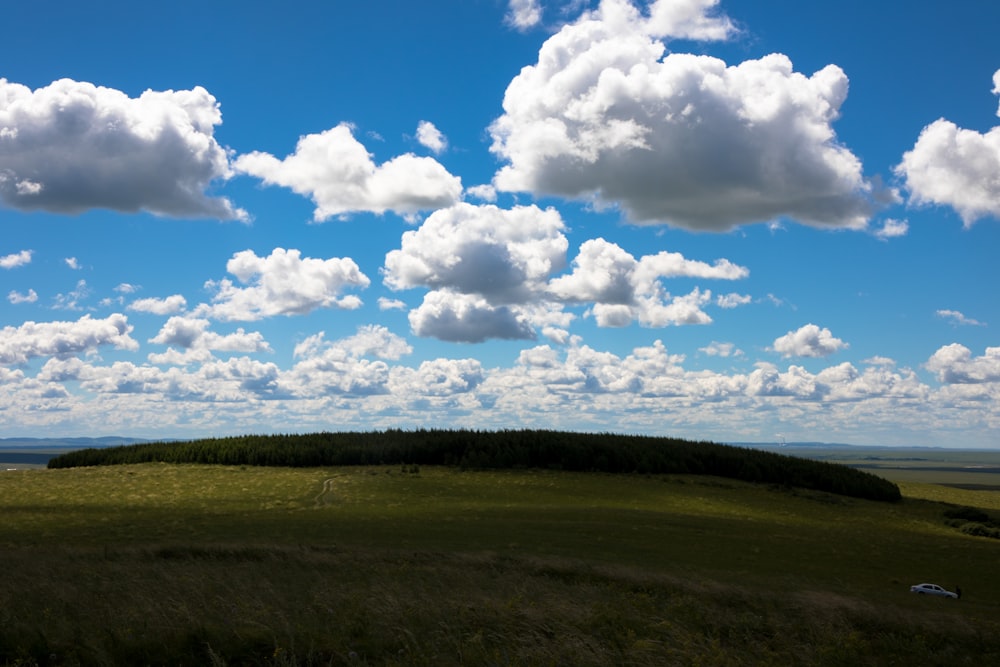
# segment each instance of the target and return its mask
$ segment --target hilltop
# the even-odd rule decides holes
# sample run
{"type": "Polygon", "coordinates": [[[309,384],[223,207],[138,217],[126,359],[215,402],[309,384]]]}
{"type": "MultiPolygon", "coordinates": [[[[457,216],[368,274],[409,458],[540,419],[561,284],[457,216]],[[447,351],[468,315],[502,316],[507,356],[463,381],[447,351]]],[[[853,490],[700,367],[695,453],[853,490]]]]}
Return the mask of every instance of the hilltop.
{"type": "Polygon", "coordinates": [[[299,467],[370,465],[440,465],[471,469],[542,469],[617,473],[709,475],[751,482],[803,488],[874,500],[897,501],[901,498],[897,485],[876,475],[837,464],[710,442],[646,436],[578,433],[538,430],[472,431],[466,430],[392,430],[377,432],[350,432],[285,435],[253,435],[170,443],[150,443],[72,451],[49,460],[49,468],[129,464],[150,462],[299,467]]]}

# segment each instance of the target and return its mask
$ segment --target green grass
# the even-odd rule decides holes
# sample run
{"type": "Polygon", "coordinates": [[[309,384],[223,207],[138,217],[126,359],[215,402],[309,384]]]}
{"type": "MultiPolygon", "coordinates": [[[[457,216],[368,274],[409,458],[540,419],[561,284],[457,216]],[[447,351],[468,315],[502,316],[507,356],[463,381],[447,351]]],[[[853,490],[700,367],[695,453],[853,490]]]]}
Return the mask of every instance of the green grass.
{"type": "Polygon", "coordinates": [[[875,473],[896,483],[923,483],[958,486],[988,490],[1000,490],[1000,450],[962,450],[938,448],[879,448],[831,447],[789,448],[783,451],[796,455],[823,461],[835,462],[875,473]]]}
{"type": "Polygon", "coordinates": [[[0,664],[366,664],[781,665],[986,664],[1000,655],[1000,581],[995,577],[1000,541],[966,536],[944,524],[942,502],[999,509],[1000,493],[904,483],[904,502],[889,504],[698,477],[617,475],[536,471],[460,472],[454,469],[393,467],[322,469],[250,468],[148,464],[128,466],[0,473],[0,573],[0,664]],[[927,580],[964,589],[959,603],[913,596],[907,587],[927,580]]]}

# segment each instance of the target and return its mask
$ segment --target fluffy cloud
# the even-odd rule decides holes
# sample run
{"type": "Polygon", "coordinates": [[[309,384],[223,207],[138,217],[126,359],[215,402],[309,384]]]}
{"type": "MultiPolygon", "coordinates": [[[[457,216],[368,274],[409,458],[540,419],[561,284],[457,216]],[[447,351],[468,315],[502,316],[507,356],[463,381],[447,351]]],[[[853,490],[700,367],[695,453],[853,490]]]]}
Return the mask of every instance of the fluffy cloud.
{"type": "Polygon", "coordinates": [[[1000,127],[995,127],[985,134],[960,128],[950,121],[941,118],[923,129],[913,149],[904,154],[902,162],[895,168],[897,174],[905,179],[906,188],[910,191],[910,202],[919,205],[934,204],[950,206],[961,216],[965,227],[969,227],[980,218],[988,216],[1000,218],[1000,127]]]}
{"type": "Polygon", "coordinates": [[[269,257],[258,257],[251,249],[236,253],[227,264],[227,271],[248,287],[238,287],[231,280],[209,281],[205,286],[216,291],[212,305],[198,307],[196,314],[209,316],[223,320],[239,320],[250,321],[272,316],[305,314],[319,308],[334,308],[353,309],[361,305],[360,299],[354,295],[340,296],[342,291],[351,287],[368,287],[370,281],[351,258],[333,258],[329,259],[301,258],[300,251],[275,248],[269,257]]]}
{"type": "Polygon", "coordinates": [[[801,367],[792,365],[783,373],[775,365],[764,363],[757,364],[757,369],[745,377],[744,391],[752,396],[760,398],[776,398],[785,397],[805,401],[850,402],[879,398],[904,399],[927,398],[927,390],[911,371],[895,372],[885,367],[870,367],[860,370],[845,362],[813,374],[801,367]]]}
{"type": "Polygon", "coordinates": [[[353,357],[338,348],[331,348],[322,355],[310,358],[295,365],[286,381],[295,393],[302,396],[328,396],[333,395],[356,396],[370,396],[388,393],[389,367],[384,361],[353,357]]]}
{"type": "Polygon", "coordinates": [[[299,194],[310,197],[316,206],[313,219],[320,221],[351,212],[370,212],[381,214],[388,210],[409,217],[420,211],[448,206],[459,199],[462,189],[460,178],[452,175],[434,159],[405,153],[378,166],[363,145],[354,138],[350,124],[341,124],[319,134],[310,134],[299,139],[295,152],[281,160],[267,153],[255,152],[239,156],[233,164],[238,172],[261,178],[266,184],[287,187],[299,194]]]}
{"type": "MultiPolygon", "coordinates": [[[[969,227],[982,217],[990,216],[1000,219],[1000,127],[995,127],[985,133],[960,128],[952,122],[942,118],[925,127],[919,136],[913,149],[905,153],[900,164],[895,167],[895,173],[905,179],[906,188],[910,191],[910,202],[919,205],[935,204],[949,206],[956,210],[962,219],[965,227],[969,227]]],[[[994,93],[1000,95],[1000,69],[993,76],[994,93]]]]}
{"type": "Polygon", "coordinates": [[[965,346],[958,344],[950,344],[941,348],[934,353],[925,365],[927,369],[937,374],[939,382],[954,384],[967,384],[1000,382],[1000,347],[988,347],[982,357],[972,357],[972,352],[965,346]]]}
{"type": "Polygon", "coordinates": [[[518,30],[522,31],[527,30],[539,24],[542,19],[542,11],[540,0],[509,0],[509,9],[506,19],[508,24],[518,30]]]}
{"type": "Polygon", "coordinates": [[[5,269],[10,269],[15,268],[29,264],[31,262],[33,251],[27,250],[23,250],[19,252],[0,257],[0,268],[5,269]]]}
{"type": "Polygon", "coordinates": [[[719,0],[655,0],[651,4],[646,29],[651,35],[672,38],[683,38],[702,41],[723,40],[735,32],[735,27],[730,19],[723,15],[715,15],[713,11],[719,4],[719,0]]]}
{"type": "Polygon", "coordinates": [[[404,301],[397,299],[392,299],[385,297],[379,297],[377,302],[379,309],[383,311],[392,310],[403,310],[407,307],[404,301]]]}
{"type": "Polygon", "coordinates": [[[506,210],[491,205],[479,206],[463,203],[430,214],[419,229],[404,233],[400,249],[387,253],[383,274],[385,284],[394,290],[424,287],[432,289],[421,306],[409,314],[414,333],[455,341],[479,342],[488,338],[534,338],[534,326],[550,327],[555,338],[563,338],[573,315],[562,311],[565,304],[593,304],[589,312],[601,327],[622,327],[637,321],[644,326],[659,327],[675,324],[704,324],[712,320],[701,308],[711,300],[711,291],[695,289],[685,296],[670,295],[661,282],[662,278],[743,279],[749,271],[722,258],[711,264],[687,259],[678,253],[665,252],[636,258],[616,245],[599,238],[583,242],[570,274],[552,278],[566,263],[567,242],[563,221],[556,210],[527,206],[506,210]]]}
{"type": "Polygon", "coordinates": [[[873,232],[876,237],[882,240],[887,240],[891,238],[895,238],[904,236],[908,233],[909,229],[908,221],[904,220],[898,220],[889,218],[885,220],[882,227],[873,232]]]}
{"type": "Polygon", "coordinates": [[[97,394],[151,395],[161,399],[217,403],[241,403],[286,397],[279,385],[280,372],[276,364],[260,362],[244,356],[223,361],[212,359],[199,366],[196,371],[188,373],[178,368],[163,369],[146,365],[140,366],[127,362],[119,362],[103,367],[79,364],[70,367],[42,369],[49,374],[58,368],[62,381],[73,380],[80,382],[81,389],[97,394]]]}
{"type": "Polygon", "coordinates": [[[523,303],[541,289],[550,274],[564,265],[568,241],[562,232],[565,228],[560,215],[554,208],[544,210],[530,206],[504,210],[492,205],[478,206],[461,203],[450,208],[437,211],[430,215],[417,230],[404,233],[400,249],[388,252],[385,262],[385,284],[396,290],[424,286],[434,289],[447,289],[465,294],[479,294],[495,303],[523,303]]]}
{"type": "Polygon", "coordinates": [[[421,363],[417,369],[399,368],[393,369],[392,380],[392,389],[397,395],[438,396],[469,392],[476,388],[484,380],[485,374],[480,362],[475,359],[436,359],[421,363]]]}
{"type": "Polygon", "coordinates": [[[550,284],[551,292],[561,299],[571,302],[594,302],[592,313],[600,326],[626,326],[636,319],[644,326],[662,327],[672,324],[700,324],[712,321],[701,309],[711,298],[711,292],[696,289],[686,296],[674,297],[665,288],[659,279],[680,277],[733,280],[745,278],[749,271],[722,258],[712,265],[684,258],[681,254],[666,252],[644,256],[638,260],[617,245],[600,238],[584,242],[574,260],[572,273],[553,279],[550,284]]]}
{"type": "Polygon", "coordinates": [[[129,336],[133,329],[124,315],[114,314],[102,320],[92,319],[88,314],[76,321],[63,321],[40,323],[28,321],[18,327],[7,326],[0,330],[0,364],[18,365],[26,363],[29,359],[44,356],[53,356],[63,358],[93,351],[102,346],[111,345],[117,349],[138,350],[138,343],[129,336]]]}
{"type": "MultiPolygon", "coordinates": [[[[623,358],[613,354],[596,350],[585,345],[572,344],[563,354],[546,345],[523,351],[513,369],[496,377],[494,381],[508,385],[502,392],[511,397],[533,387],[543,388],[546,394],[568,396],[583,394],[609,394],[674,396],[681,390],[684,372],[680,365],[684,360],[683,356],[669,354],[661,342],[657,341],[650,347],[636,348],[631,354],[623,358]]],[[[501,405],[509,399],[501,398],[501,405]]]]}
{"type": "Polygon", "coordinates": [[[409,322],[414,333],[419,336],[431,337],[446,341],[479,343],[489,339],[534,339],[535,333],[528,318],[520,308],[508,306],[494,306],[481,296],[457,293],[449,290],[435,290],[426,294],[421,305],[409,313],[409,322]]]}
{"type": "MultiPolygon", "coordinates": [[[[749,415],[755,406],[770,405],[770,409],[784,404],[785,400],[803,403],[834,402],[854,402],[864,399],[898,399],[926,398],[927,390],[911,371],[896,372],[887,367],[870,367],[860,370],[847,363],[824,369],[814,374],[794,364],[783,371],[773,364],[759,363],[751,373],[723,374],[685,369],[683,355],[670,354],[660,340],[650,346],[638,347],[624,357],[595,350],[585,345],[571,345],[563,354],[544,345],[521,353],[517,366],[491,376],[484,384],[483,391],[498,393],[498,406],[504,407],[529,395],[548,412],[559,405],[551,402],[553,396],[570,397],[581,394],[592,394],[591,405],[607,396],[602,404],[607,410],[635,408],[634,417],[639,410],[651,410],[659,416],[670,405],[689,411],[701,404],[711,405],[726,402],[733,407],[742,406],[741,414],[749,415]]],[[[724,344],[710,345],[716,355],[722,352],[739,357],[739,352],[724,344]]]]}
{"type": "Polygon", "coordinates": [[[222,335],[208,330],[210,323],[207,319],[192,317],[176,316],[170,318],[155,337],[148,340],[152,343],[180,347],[184,352],[178,353],[172,349],[163,354],[152,354],[148,356],[152,363],[182,365],[194,362],[207,362],[211,357],[211,351],[236,352],[270,352],[271,348],[259,332],[246,332],[241,328],[232,334],[222,335]]]}
{"type": "Polygon", "coordinates": [[[735,356],[743,356],[744,353],[732,343],[728,342],[719,342],[713,341],[707,346],[698,350],[709,356],[716,356],[725,358],[735,356]]]}
{"type": "MultiPolygon", "coordinates": [[[[1000,95],[1000,70],[998,70],[993,74],[993,79],[994,87],[992,91],[995,95],[1000,95]]],[[[1000,107],[998,105],[997,116],[1000,116],[1000,107]]]]}
{"type": "Polygon", "coordinates": [[[147,91],[132,99],[123,92],[65,78],[36,90],[0,78],[0,201],[23,210],[44,210],[62,213],[77,213],[97,207],[131,213],[142,210],[163,216],[246,220],[249,216],[225,198],[208,197],[205,193],[212,182],[230,176],[227,152],[213,137],[214,127],[222,122],[216,99],[201,87],[180,91],[147,91]]]}
{"type": "Polygon", "coordinates": [[[23,294],[13,290],[8,293],[8,301],[13,304],[29,303],[33,303],[37,301],[38,297],[37,293],[33,289],[29,289],[27,293],[23,294]]]}
{"type": "Polygon", "coordinates": [[[177,313],[183,311],[187,305],[186,299],[181,295],[177,294],[162,299],[154,298],[137,299],[130,304],[128,308],[135,311],[163,315],[177,313]]]}
{"type": "Polygon", "coordinates": [[[551,289],[557,296],[570,301],[590,301],[608,304],[630,304],[634,299],[634,287],[632,283],[632,275],[637,264],[633,256],[618,246],[603,239],[593,239],[583,243],[577,256],[573,261],[573,271],[570,275],[557,278],[551,282],[551,289]]]}
{"type": "Polygon", "coordinates": [[[88,391],[99,393],[107,393],[111,392],[132,394],[139,393],[150,393],[162,389],[161,375],[158,369],[150,367],[139,367],[129,362],[116,362],[108,366],[89,365],[77,358],[68,359],[49,359],[39,373],[37,378],[49,382],[60,382],[77,381],[88,391]]]}
{"type": "Polygon", "coordinates": [[[403,339],[381,326],[370,325],[360,328],[354,336],[330,343],[325,342],[323,333],[312,336],[298,344],[295,349],[295,357],[303,359],[292,368],[284,382],[297,394],[308,396],[340,395],[367,396],[389,393],[390,368],[384,360],[396,360],[412,352],[412,347],[403,339]],[[375,362],[364,357],[376,357],[375,362]]]}
{"type": "Polygon", "coordinates": [[[397,360],[411,353],[413,348],[401,337],[389,331],[386,327],[378,325],[367,325],[359,328],[357,334],[340,340],[335,343],[324,343],[324,332],[309,337],[295,347],[295,357],[304,357],[313,356],[319,350],[335,348],[353,357],[371,356],[384,359],[397,360]]]}
{"type": "Polygon", "coordinates": [[[443,152],[448,146],[447,140],[434,124],[428,121],[421,121],[418,125],[416,137],[419,143],[436,154],[443,152]]]}
{"type": "Polygon", "coordinates": [[[821,329],[815,324],[807,324],[795,331],[791,331],[774,341],[773,349],[784,357],[825,357],[848,347],[847,343],[834,337],[829,329],[825,328],[821,329]]]}
{"type": "Polygon", "coordinates": [[[848,79],[840,69],[831,65],[808,77],[794,71],[788,57],[776,54],[730,67],[714,57],[664,53],[665,46],[651,37],[677,31],[694,36],[723,36],[731,27],[725,20],[698,21],[714,1],[655,2],[648,20],[624,0],[602,2],[599,10],[564,28],[542,45],[537,64],[523,69],[506,90],[503,115],[492,124],[493,151],[508,162],[493,179],[498,189],[597,199],[599,203],[620,205],[634,223],[666,223],[691,229],[721,231],[743,223],[770,220],[785,216],[816,226],[863,228],[873,208],[873,187],[863,178],[860,160],[837,141],[832,125],[847,94],[848,79]]]}
{"type": "Polygon", "coordinates": [[[716,302],[719,307],[726,309],[732,309],[752,302],[752,298],[748,295],[742,295],[735,293],[728,293],[730,294],[720,295],[716,298],[716,302]]]}
{"type": "Polygon", "coordinates": [[[482,184],[484,185],[471,186],[465,190],[465,194],[474,198],[487,202],[495,202],[497,198],[496,189],[490,184],[482,184]]]}

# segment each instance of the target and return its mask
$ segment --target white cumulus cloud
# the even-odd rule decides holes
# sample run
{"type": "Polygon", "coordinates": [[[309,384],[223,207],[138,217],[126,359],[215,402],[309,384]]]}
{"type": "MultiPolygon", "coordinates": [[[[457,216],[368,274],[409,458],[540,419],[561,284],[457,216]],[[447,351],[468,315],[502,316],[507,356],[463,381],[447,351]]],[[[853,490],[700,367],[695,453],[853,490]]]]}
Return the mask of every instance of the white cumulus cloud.
{"type": "Polygon", "coordinates": [[[504,113],[491,125],[492,149],[506,164],[493,178],[497,189],[597,200],[599,204],[620,206],[632,222],[664,223],[696,230],[724,231],[741,224],[787,217],[812,226],[864,228],[880,194],[863,176],[861,161],[838,141],[832,126],[847,95],[848,81],[844,72],[832,64],[809,76],[796,72],[787,56],[777,54],[731,66],[713,57],[665,52],[664,44],[654,38],[671,33],[705,38],[726,36],[732,27],[728,20],[705,18],[716,2],[692,0],[654,3],[647,19],[625,0],[605,0],[598,10],[563,28],[543,44],[536,64],[525,68],[509,83],[503,103],[504,113]]]}
{"type": "Polygon", "coordinates": [[[495,202],[497,198],[496,188],[490,184],[483,184],[481,185],[471,186],[465,190],[466,195],[467,195],[485,202],[495,202]]]}
{"type": "Polygon", "coordinates": [[[379,309],[383,311],[394,310],[403,310],[407,307],[404,301],[397,299],[392,299],[385,297],[379,297],[377,302],[379,309]]]}
{"type": "Polygon", "coordinates": [[[391,378],[391,387],[396,395],[445,396],[468,392],[476,388],[486,377],[480,361],[473,359],[439,359],[421,362],[417,370],[401,367],[394,368],[391,378]]]}
{"type": "Polygon", "coordinates": [[[774,340],[773,349],[784,357],[825,357],[848,347],[847,343],[833,336],[829,328],[821,328],[811,323],[774,340]]]}
{"type": "Polygon", "coordinates": [[[540,0],[509,0],[509,10],[506,16],[506,20],[509,25],[520,31],[527,30],[539,24],[542,19],[542,9],[540,0]]]}
{"type": "Polygon", "coordinates": [[[414,349],[403,338],[391,332],[388,328],[378,325],[366,325],[359,328],[355,335],[342,339],[336,343],[337,347],[356,357],[369,356],[384,359],[397,360],[411,353],[414,349]]]}
{"type": "Polygon", "coordinates": [[[150,298],[138,299],[134,301],[128,306],[129,310],[150,313],[160,315],[165,315],[177,313],[183,311],[187,305],[187,300],[181,295],[177,294],[164,298],[150,298]]]}
{"type": "MultiPolygon", "coordinates": [[[[903,155],[902,161],[895,168],[895,173],[905,179],[905,187],[910,191],[910,202],[917,205],[947,205],[957,211],[967,229],[982,217],[1000,218],[1000,125],[984,133],[961,128],[951,121],[941,118],[925,127],[920,134],[914,147],[903,155]]],[[[1000,95],[1000,69],[993,76],[994,93],[1000,95]]]]}
{"type": "Polygon", "coordinates": [[[419,143],[436,154],[443,152],[448,146],[447,140],[434,124],[428,121],[420,121],[418,124],[416,137],[419,143]]]}
{"type": "Polygon", "coordinates": [[[302,258],[299,250],[275,248],[269,257],[258,257],[251,249],[236,253],[227,264],[227,271],[246,287],[238,286],[228,279],[207,282],[206,287],[216,291],[212,305],[198,307],[197,313],[223,320],[240,320],[249,321],[280,315],[299,315],[321,308],[355,309],[361,305],[361,300],[355,295],[340,296],[345,289],[368,287],[370,281],[351,258],[302,258]]]}
{"type": "Polygon", "coordinates": [[[686,295],[678,296],[671,295],[660,280],[668,278],[694,278],[736,280],[748,277],[749,271],[722,258],[713,264],[687,259],[680,254],[665,251],[637,259],[616,244],[599,238],[585,241],[573,263],[573,270],[570,274],[554,278],[550,284],[550,290],[557,298],[570,302],[594,302],[592,312],[599,326],[614,327],[628,326],[634,319],[644,326],[659,327],[670,325],[710,323],[711,319],[701,308],[711,300],[711,292],[696,289],[686,295]]]}
{"type": "Polygon", "coordinates": [[[332,342],[325,342],[323,332],[308,338],[295,347],[295,357],[301,359],[287,375],[286,383],[298,395],[332,395],[369,396],[389,393],[390,367],[384,360],[396,360],[412,352],[412,347],[403,339],[382,326],[371,325],[358,328],[356,335],[332,342]]]}
{"type": "Polygon", "coordinates": [[[891,238],[896,238],[904,236],[908,233],[909,229],[908,221],[889,218],[885,220],[881,227],[874,231],[874,235],[881,240],[887,240],[891,238]]]}
{"type": "Polygon", "coordinates": [[[450,208],[437,211],[430,215],[417,230],[405,232],[402,237],[401,248],[388,253],[385,260],[384,283],[395,290],[424,286],[434,289],[447,289],[466,294],[480,294],[495,303],[523,303],[541,289],[550,274],[564,265],[568,242],[563,233],[565,226],[558,212],[551,208],[543,210],[535,206],[516,207],[508,210],[491,205],[479,206],[461,202],[450,208]]]}
{"type": "Polygon", "coordinates": [[[172,346],[166,353],[149,355],[150,362],[155,364],[172,365],[184,365],[190,363],[205,363],[211,360],[213,351],[230,352],[270,352],[271,348],[260,332],[247,332],[240,328],[230,334],[219,334],[209,330],[210,321],[203,318],[183,316],[173,316],[165,323],[157,335],[149,340],[150,343],[172,346]],[[180,353],[174,348],[180,348],[180,353]]]}
{"type": "Polygon", "coordinates": [[[26,265],[30,263],[34,252],[30,250],[22,250],[20,252],[4,256],[0,256],[0,268],[5,269],[11,269],[26,265]]]}
{"type": "Polygon", "coordinates": [[[896,167],[896,173],[905,179],[911,202],[918,205],[934,204],[952,207],[962,219],[965,227],[969,227],[979,219],[988,216],[1000,218],[1000,127],[995,127],[985,134],[961,128],[946,119],[938,119],[922,131],[913,149],[904,154],[902,162],[896,167]]]}
{"type": "Polygon", "coordinates": [[[426,294],[421,305],[409,313],[409,321],[413,332],[418,336],[431,337],[447,341],[476,343],[491,339],[533,339],[535,335],[533,327],[524,312],[515,306],[494,306],[481,296],[457,293],[450,290],[435,290],[426,294]]]}
{"type": "Polygon", "coordinates": [[[720,0],[655,0],[650,4],[648,21],[646,25],[647,30],[651,35],[672,38],[682,38],[705,41],[724,40],[731,36],[736,30],[734,24],[727,16],[718,14],[714,11],[720,0]]]}
{"type": "Polygon", "coordinates": [[[104,319],[93,319],[88,314],[76,321],[37,322],[29,321],[17,327],[9,326],[0,329],[0,364],[17,365],[26,363],[31,358],[46,356],[65,358],[92,351],[109,344],[117,349],[138,350],[138,343],[128,335],[134,330],[123,314],[113,314],[104,319]]]}
{"type": "Polygon", "coordinates": [[[562,306],[549,297],[548,280],[552,273],[564,267],[568,243],[562,218],[554,208],[541,209],[534,205],[502,209],[493,205],[460,204],[432,213],[418,229],[404,233],[400,248],[387,254],[383,271],[385,285],[395,290],[424,287],[429,289],[421,305],[409,313],[413,333],[449,341],[480,342],[491,338],[508,339],[534,339],[536,327],[567,326],[574,316],[562,311],[562,306]]]}
{"type": "Polygon", "coordinates": [[[569,274],[552,278],[566,263],[567,242],[563,220],[556,210],[524,205],[507,210],[491,205],[476,206],[463,203],[430,214],[419,229],[403,234],[401,248],[387,254],[383,271],[385,285],[395,290],[425,287],[432,291],[409,317],[414,333],[450,340],[479,341],[488,338],[534,338],[534,327],[559,329],[567,327],[575,316],[562,310],[566,304],[594,304],[588,311],[601,327],[621,327],[637,321],[644,326],[660,327],[675,324],[705,324],[712,320],[701,308],[711,301],[711,292],[697,288],[684,295],[670,295],[661,281],[668,278],[743,279],[749,271],[724,259],[709,264],[666,251],[636,259],[625,250],[600,238],[584,242],[569,274]]]}
{"type": "Polygon", "coordinates": [[[728,342],[719,342],[713,341],[708,345],[698,350],[709,356],[716,356],[726,358],[734,356],[744,356],[742,350],[738,349],[734,343],[728,342]]]}
{"type": "Polygon", "coordinates": [[[213,182],[230,177],[227,151],[213,138],[214,127],[222,122],[218,101],[202,87],[178,91],[146,91],[135,99],[117,90],[68,79],[59,80],[36,90],[0,78],[0,143],[0,201],[16,209],[74,213],[100,208],[126,212],[146,211],[161,216],[192,218],[200,217],[247,220],[248,215],[225,198],[207,196],[206,191],[213,182]]]}
{"type": "MultiPolygon", "coordinates": [[[[1000,70],[998,70],[993,74],[993,79],[994,87],[992,91],[995,95],[1000,95],[1000,70]]],[[[1000,107],[998,105],[997,116],[1000,116],[1000,107]]]]}
{"type": "Polygon", "coordinates": [[[318,134],[300,137],[294,153],[282,159],[260,151],[239,156],[234,162],[234,168],[239,172],[260,178],[266,184],[286,187],[301,195],[310,197],[316,206],[313,217],[317,222],[353,212],[370,212],[380,214],[389,211],[411,217],[420,211],[445,207],[459,200],[462,189],[460,178],[452,175],[433,158],[405,154],[378,165],[367,150],[354,136],[350,125],[344,123],[318,134]]]}
{"type": "Polygon", "coordinates": [[[930,371],[936,373],[940,382],[951,384],[968,384],[1000,382],[1000,347],[987,347],[983,356],[973,357],[970,349],[958,343],[944,346],[937,350],[924,366],[930,371]]]}
{"type": "Polygon", "coordinates": [[[30,303],[37,302],[38,296],[34,289],[29,289],[28,292],[23,294],[13,290],[8,293],[8,301],[13,304],[30,303]]]}
{"type": "Polygon", "coordinates": [[[731,293],[717,296],[716,302],[719,307],[726,309],[731,309],[748,304],[752,302],[752,297],[748,295],[743,295],[736,293],[731,293]]]}

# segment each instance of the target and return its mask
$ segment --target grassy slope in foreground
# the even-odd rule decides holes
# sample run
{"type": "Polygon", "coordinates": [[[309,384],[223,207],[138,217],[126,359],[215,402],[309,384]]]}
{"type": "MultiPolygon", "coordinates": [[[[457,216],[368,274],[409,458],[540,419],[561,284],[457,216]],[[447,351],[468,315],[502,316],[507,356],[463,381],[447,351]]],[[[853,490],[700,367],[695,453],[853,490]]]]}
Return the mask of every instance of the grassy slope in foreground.
{"type": "Polygon", "coordinates": [[[1000,657],[1000,584],[993,575],[1000,551],[998,542],[964,536],[942,525],[940,504],[912,498],[890,505],[811,492],[775,490],[728,480],[701,477],[588,474],[545,471],[460,471],[443,468],[384,467],[301,469],[144,464],[114,467],[16,472],[0,476],[0,508],[5,518],[0,565],[0,661],[100,664],[165,663],[266,664],[713,664],[986,664],[1000,657]],[[964,588],[960,603],[912,596],[907,586],[926,580],[964,588]]]}

